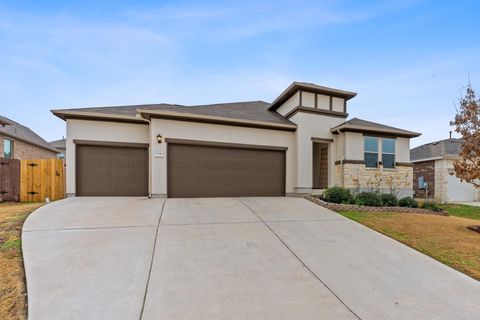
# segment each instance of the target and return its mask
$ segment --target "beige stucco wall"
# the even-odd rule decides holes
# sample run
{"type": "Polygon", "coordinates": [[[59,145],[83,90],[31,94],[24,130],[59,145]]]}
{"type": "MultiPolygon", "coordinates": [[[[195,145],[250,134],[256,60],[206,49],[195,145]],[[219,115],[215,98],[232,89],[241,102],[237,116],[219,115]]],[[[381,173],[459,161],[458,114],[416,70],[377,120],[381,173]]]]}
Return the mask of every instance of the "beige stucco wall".
{"type": "Polygon", "coordinates": [[[286,155],[286,193],[292,193],[296,184],[296,169],[297,165],[295,140],[297,135],[293,132],[241,127],[190,122],[156,119],[152,119],[151,123],[150,138],[152,142],[150,151],[151,175],[151,193],[154,195],[166,195],[167,191],[167,143],[164,142],[160,144],[155,141],[158,134],[165,138],[185,139],[204,141],[210,141],[230,143],[276,146],[288,148],[286,155]]]}
{"type": "Polygon", "coordinates": [[[344,112],[344,100],[343,98],[333,97],[332,100],[332,110],[338,112],[344,112]]]}
{"type": "Polygon", "coordinates": [[[306,92],[302,92],[302,106],[306,107],[310,107],[315,108],[315,95],[314,93],[306,92]]]}
{"type": "MultiPolygon", "coordinates": [[[[338,125],[344,121],[344,118],[327,116],[325,115],[299,112],[289,119],[298,125],[298,128],[296,134],[297,152],[297,182],[296,191],[301,192],[309,192],[312,187],[313,153],[312,155],[313,144],[311,138],[335,139],[334,137],[330,132],[330,128],[338,125]]],[[[329,175],[328,184],[333,186],[334,180],[334,160],[336,152],[336,147],[334,143],[330,143],[328,151],[329,159],[329,175]]]]}
{"type": "Polygon", "coordinates": [[[279,114],[284,115],[285,115],[293,109],[299,106],[300,104],[300,99],[299,92],[297,92],[293,95],[286,101],[276,110],[279,114]]]}
{"type": "Polygon", "coordinates": [[[317,106],[320,110],[321,109],[329,110],[330,106],[330,97],[326,95],[318,94],[317,95],[317,106]]]}
{"type": "Polygon", "coordinates": [[[67,135],[66,142],[66,157],[68,160],[66,163],[66,190],[67,194],[75,194],[75,145],[72,140],[91,140],[96,141],[119,142],[142,143],[149,143],[149,125],[99,121],[93,121],[70,119],[66,119],[66,126],[67,135]]]}
{"type": "MultiPolygon", "coordinates": [[[[363,133],[349,132],[339,134],[339,136],[345,135],[346,143],[345,153],[337,153],[337,160],[341,160],[344,155],[345,159],[352,160],[364,160],[364,137],[363,133]]],[[[395,141],[395,150],[396,162],[410,162],[410,138],[397,137],[395,141]]],[[[379,142],[379,155],[382,151],[382,144],[383,143],[379,142]]]]}

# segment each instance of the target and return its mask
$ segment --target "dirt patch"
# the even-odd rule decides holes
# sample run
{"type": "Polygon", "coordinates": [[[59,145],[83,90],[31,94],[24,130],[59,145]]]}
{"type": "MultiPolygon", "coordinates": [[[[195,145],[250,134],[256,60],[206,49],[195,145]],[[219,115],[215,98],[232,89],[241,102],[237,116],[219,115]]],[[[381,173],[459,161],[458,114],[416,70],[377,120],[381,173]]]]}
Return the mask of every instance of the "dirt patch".
{"type": "Polygon", "coordinates": [[[450,217],[416,214],[383,213],[379,215],[378,213],[352,212],[342,212],[342,214],[371,228],[387,235],[417,250],[480,281],[480,240],[478,234],[468,229],[469,226],[478,225],[478,220],[449,216],[450,217]]]}
{"type": "Polygon", "coordinates": [[[25,220],[31,212],[43,205],[43,203],[26,204],[14,203],[2,203],[0,206],[0,305],[0,319],[5,320],[23,320],[27,318],[26,297],[26,290],[24,278],[23,260],[21,249],[21,230],[25,220]]]}

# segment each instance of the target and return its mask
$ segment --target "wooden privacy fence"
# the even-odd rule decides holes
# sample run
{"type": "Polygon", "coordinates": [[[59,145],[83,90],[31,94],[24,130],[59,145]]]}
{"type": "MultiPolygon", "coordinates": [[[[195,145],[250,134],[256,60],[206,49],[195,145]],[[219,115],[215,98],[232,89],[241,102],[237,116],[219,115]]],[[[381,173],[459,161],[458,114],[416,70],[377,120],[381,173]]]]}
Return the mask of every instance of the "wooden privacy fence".
{"type": "Polygon", "coordinates": [[[62,159],[48,159],[44,160],[20,160],[20,202],[40,202],[45,201],[47,197],[51,200],[56,200],[64,198],[65,193],[64,186],[64,167],[62,159]]]}
{"type": "Polygon", "coordinates": [[[0,202],[7,201],[19,201],[20,195],[20,160],[14,159],[8,159],[0,158],[0,202]]]}

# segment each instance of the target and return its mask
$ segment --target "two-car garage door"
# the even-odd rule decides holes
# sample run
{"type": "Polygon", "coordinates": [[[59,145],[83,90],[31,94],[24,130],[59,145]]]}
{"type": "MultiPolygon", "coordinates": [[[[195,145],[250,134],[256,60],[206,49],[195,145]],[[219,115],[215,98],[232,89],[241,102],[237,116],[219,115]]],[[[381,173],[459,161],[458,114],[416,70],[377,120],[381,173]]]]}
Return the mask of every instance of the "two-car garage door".
{"type": "Polygon", "coordinates": [[[168,173],[167,180],[169,197],[217,197],[240,196],[282,196],[285,192],[285,150],[239,146],[184,144],[176,144],[168,143],[168,173]]]}
{"type": "MultiPolygon", "coordinates": [[[[176,143],[168,143],[167,152],[167,189],[168,197],[217,197],[240,196],[281,196],[285,194],[285,149],[237,145],[211,145],[176,143]]],[[[148,196],[148,149],[144,147],[97,145],[86,145],[76,144],[76,180],[77,196],[148,196]]]]}

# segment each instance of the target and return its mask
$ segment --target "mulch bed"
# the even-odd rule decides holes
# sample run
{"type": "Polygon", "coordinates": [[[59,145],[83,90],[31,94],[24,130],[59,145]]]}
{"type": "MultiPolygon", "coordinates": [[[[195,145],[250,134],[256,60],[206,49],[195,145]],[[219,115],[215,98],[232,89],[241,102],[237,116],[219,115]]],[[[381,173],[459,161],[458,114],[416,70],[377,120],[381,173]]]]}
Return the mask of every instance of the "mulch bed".
{"type": "Polygon", "coordinates": [[[445,211],[440,211],[436,212],[431,210],[420,208],[398,207],[387,207],[383,206],[379,207],[366,206],[362,206],[350,204],[340,204],[327,202],[319,198],[310,195],[306,195],[305,198],[313,202],[331,210],[336,211],[351,211],[374,212],[388,212],[405,213],[409,213],[428,214],[433,215],[448,216],[448,213],[445,211]]]}

